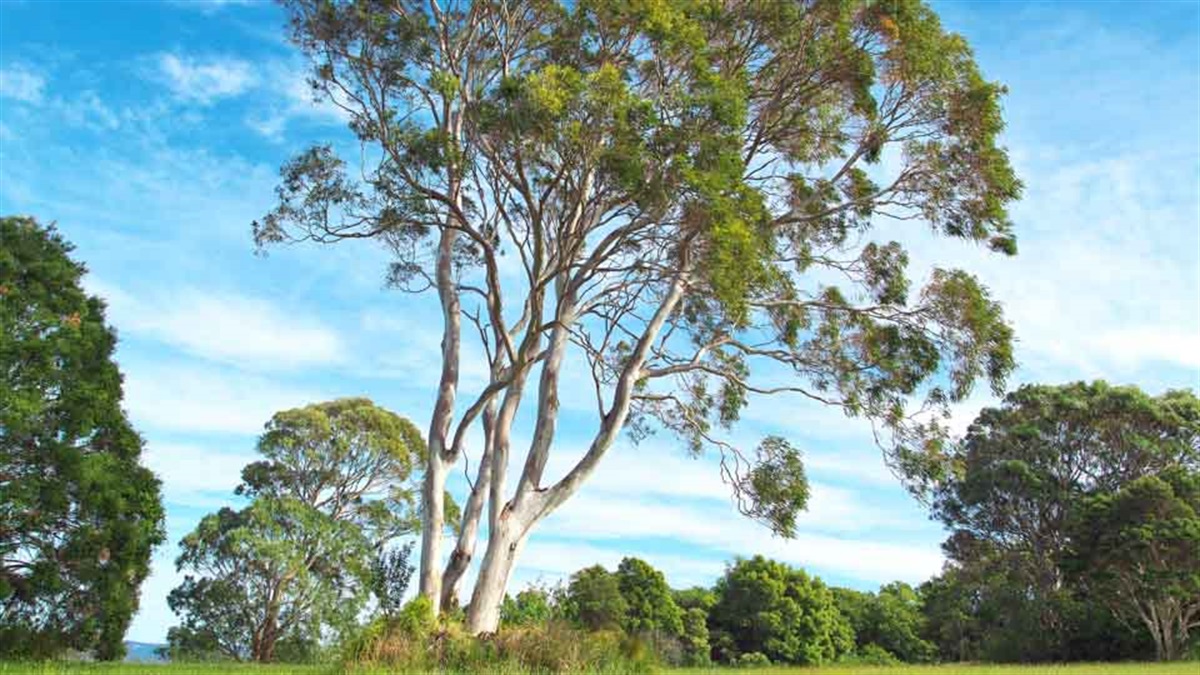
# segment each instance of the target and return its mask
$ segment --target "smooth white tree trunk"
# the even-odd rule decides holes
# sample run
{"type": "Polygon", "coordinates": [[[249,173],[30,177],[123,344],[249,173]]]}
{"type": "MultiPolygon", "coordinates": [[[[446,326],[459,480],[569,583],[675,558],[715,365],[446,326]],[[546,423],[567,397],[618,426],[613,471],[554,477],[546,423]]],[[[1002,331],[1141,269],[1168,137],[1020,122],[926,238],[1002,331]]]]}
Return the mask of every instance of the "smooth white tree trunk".
{"type": "Polygon", "coordinates": [[[467,612],[467,629],[473,634],[495,633],[499,626],[500,610],[514,568],[528,538],[530,526],[517,521],[510,509],[501,516],[499,528],[489,534],[488,544],[467,612]]]}

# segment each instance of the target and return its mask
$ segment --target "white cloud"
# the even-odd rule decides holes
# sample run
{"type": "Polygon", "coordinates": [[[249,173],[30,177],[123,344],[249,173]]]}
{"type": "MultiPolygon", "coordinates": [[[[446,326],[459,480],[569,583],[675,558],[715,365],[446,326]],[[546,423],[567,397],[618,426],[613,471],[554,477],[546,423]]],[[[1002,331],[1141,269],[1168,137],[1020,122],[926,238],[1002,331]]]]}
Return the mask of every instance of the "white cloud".
{"type": "Polygon", "coordinates": [[[273,381],[239,372],[200,368],[190,364],[174,362],[146,364],[121,362],[125,377],[125,403],[134,424],[137,428],[185,432],[211,432],[241,434],[256,434],[261,431],[264,423],[277,411],[297,407],[328,398],[302,388],[291,388],[273,381]]]}
{"type": "Polygon", "coordinates": [[[200,59],[168,53],[159,55],[157,62],[157,72],[164,82],[178,98],[208,106],[217,100],[242,94],[255,85],[257,78],[249,62],[235,58],[221,57],[209,57],[200,59]]]}
{"type": "Polygon", "coordinates": [[[315,319],[299,316],[263,299],[235,293],[206,292],[191,288],[139,292],[136,299],[132,293],[92,279],[88,284],[89,289],[109,301],[112,323],[130,334],[152,338],[186,353],[215,361],[257,369],[299,368],[335,364],[344,360],[344,346],[338,333],[315,319]]]}
{"type": "Polygon", "coordinates": [[[120,117],[100,99],[96,92],[88,90],[82,93],[77,99],[70,101],[61,100],[55,101],[55,106],[58,107],[66,121],[72,125],[100,130],[114,130],[119,128],[121,124],[120,117]]]}
{"type": "MultiPolygon", "coordinates": [[[[320,125],[330,125],[344,128],[351,117],[345,109],[321,95],[317,98],[309,82],[309,71],[302,62],[290,63],[276,62],[267,68],[270,74],[268,91],[271,103],[248,115],[245,122],[249,128],[271,141],[281,142],[288,128],[298,122],[307,122],[320,125]]],[[[335,91],[335,100],[345,104],[349,101],[344,95],[335,91]]]]}
{"type": "Polygon", "coordinates": [[[14,64],[0,69],[0,97],[15,99],[22,102],[36,105],[42,102],[46,81],[45,77],[27,65],[21,64],[14,64]]]}
{"type": "Polygon", "coordinates": [[[198,445],[152,442],[148,442],[142,457],[142,463],[156,473],[163,482],[164,501],[169,504],[203,507],[215,507],[231,502],[234,488],[239,484],[242,468],[257,459],[257,455],[248,449],[241,452],[220,451],[198,445]]]}

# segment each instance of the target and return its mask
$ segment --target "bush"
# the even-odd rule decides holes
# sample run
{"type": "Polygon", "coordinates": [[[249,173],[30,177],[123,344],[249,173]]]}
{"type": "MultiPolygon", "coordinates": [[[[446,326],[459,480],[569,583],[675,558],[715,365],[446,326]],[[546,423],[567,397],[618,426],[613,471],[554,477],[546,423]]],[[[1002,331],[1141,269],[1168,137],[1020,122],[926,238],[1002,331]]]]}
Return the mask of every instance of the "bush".
{"type": "Polygon", "coordinates": [[[838,664],[870,666],[886,666],[899,665],[904,663],[892,653],[876,644],[871,643],[863,646],[854,652],[844,655],[838,659],[838,664]]]}
{"type": "MultiPolygon", "coordinates": [[[[458,622],[448,622],[424,634],[411,633],[412,624],[405,625],[398,619],[392,621],[378,620],[369,625],[343,651],[345,664],[351,671],[357,665],[382,666],[401,672],[419,672],[423,671],[552,673],[585,672],[638,673],[649,672],[654,664],[653,655],[644,642],[628,638],[618,631],[585,632],[560,621],[528,626],[504,628],[498,633],[484,637],[470,636],[458,622]]],[[[413,607],[410,614],[419,615],[419,607],[413,607]]],[[[410,612],[408,605],[402,615],[410,612]]]]}
{"type": "Polygon", "coordinates": [[[771,660],[765,655],[760,652],[748,652],[740,655],[734,665],[740,668],[747,668],[766,667],[771,665],[771,660]]]}
{"type": "Polygon", "coordinates": [[[417,596],[404,605],[396,617],[395,624],[400,631],[407,635],[416,637],[426,635],[432,632],[436,624],[431,601],[426,596],[417,596]]]}
{"type": "Polygon", "coordinates": [[[538,587],[530,587],[518,593],[515,598],[511,596],[506,596],[501,606],[500,619],[501,626],[508,627],[522,626],[547,623],[553,616],[554,610],[550,592],[546,589],[538,587]]]}

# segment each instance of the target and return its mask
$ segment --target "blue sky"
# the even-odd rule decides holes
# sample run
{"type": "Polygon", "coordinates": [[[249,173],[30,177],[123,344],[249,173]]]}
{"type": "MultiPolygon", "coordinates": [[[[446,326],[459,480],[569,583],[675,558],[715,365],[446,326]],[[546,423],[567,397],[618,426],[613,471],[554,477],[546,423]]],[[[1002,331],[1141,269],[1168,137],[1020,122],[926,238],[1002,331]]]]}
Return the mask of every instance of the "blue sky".
{"type": "MultiPolygon", "coordinates": [[[[302,64],[283,38],[281,11],[262,2],[32,2],[0,1],[0,214],[29,214],[58,224],[91,270],[87,287],[110,302],[110,321],[118,328],[128,411],[148,442],[145,460],[164,480],[169,542],[157,552],[130,639],[159,642],[175,620],[164,599],[176,582],[175,543],[204,514],[228,502],[262,424],[277,410],[338,396],[366,395],[426,426],[439,336],[430,301],[383,288],[384,254],[368,245],[283,248],[255,257],[248,223],[270,209],[279,164],[312,142],[346,140],[343,121],[334,110],[309,103],[302,64]]],[[[1101,3],[937,2],[945,24],[969,39],[986,74],[1009,85],[1006,143],[1028,190],[1014,210],[1022,254],[1012,260],[909,232],[915,269],[946,261],[977,272],[1003,302],[1016,328],[1020,369],[1012,384],[1103,378],[1152,390],[1200,386],[1200,3],[1101,3]]],[[[596,561],[612,566],[625,554],[639,555],[665,571],[673,586],[712,582],[732,556],[762,553],[811,569],[830,582],[869,589],[896,578],[917,583],[940,569],[942,532],[887,472],[864,424],[795,400],[754,401],[736,438],[781,434],[805,449],[814,497],[795,541],[781,541],[735,513],[710,461],[689,459],[671,438],[659,435],[636,447],[622,440],[578,497],[540,526],[523,556],[516,584],[553,580],[596,561]]],[[[565,396],[561,440],[550,470],[564,470],[587,442],[589,400],[565,396]]],[[[960,428],[991,398],[982,392],[955,410],[960,428]]],[[[465,391],[480,374],[467,369],[465,391]]]]}

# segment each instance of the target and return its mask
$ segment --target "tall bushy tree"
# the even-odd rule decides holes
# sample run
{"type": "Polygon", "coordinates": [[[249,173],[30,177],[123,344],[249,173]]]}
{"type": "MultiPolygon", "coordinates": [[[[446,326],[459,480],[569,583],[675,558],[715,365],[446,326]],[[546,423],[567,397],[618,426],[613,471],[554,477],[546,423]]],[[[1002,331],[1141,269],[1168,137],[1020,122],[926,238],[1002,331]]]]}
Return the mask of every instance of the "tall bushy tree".
{"type": "Polygon", "coordinates": [[[952,532],[944,547],[956,568],[956,583],[964,585],[981,611],[984,657],[1000,659],[1044,660],[1107,655],[1094,652],[1116,641],[1091,642],[1091,652],[1074,652],[1075,634],[1088,628],[1077,619],[1089,617],[1088,604],[1099,600],[1066,577],[1063,564],[1071,550],[1072,524],[1089,499],[1115,494],[1136,481],[1176,468],[1195,473],[1200,467],[1200,401],[1190,392],[1173,391],[1152,397],[1134,387],[1118,387],[1099,382],[1057,386],[1025,386],[1007,396],[1001,407],[982,410],[962,441],[947,455],[942,480],[932,491],[934,513],[952,532]]]}
{"type": "Polygon", "coordinates": [[[378,239],[396,255],[389,278],[404,289],[435,291],[442,311],[441,374],[433,399],[425,477],[420,592],[450,607],[473,555],[485,505],[489,539],[467,614],[473,631],[494,630],[507,581],[533,527],[578,491],[627,424],[640,431],[660,426],[682,435],[694,451],[713,448],[742,511],[787,536],[807,495],[797,451],[779,438],[745,449],[720,438],[752,396],[789,392],[879,424],[892,457],[913,465],[935,451],[944,431],[929,414],[965,397],[981,377],[998,388],[1012,367],[1011,334],[999,307],[969,273],[948,267],[936,269],[919,289],[909,280],[903,245],[871,235],[877,219],[922,220],[938,232],[1010,254],[1016,249],[1006,207],[1021,191],[999,139],[1001,86],[983,79],[963,38],[944,31],[933,11],[917,0],[793,0],[770,2],[580,0],[286,0],[294,41],[312,59],[314,92],[346,110],[367,164],[351,171],[330,147],[314,147],[283,167],[278,206],[253,226],[257,241],[378,239]],[[586,453],[557,481],[543,475],[556,438],[561,372],[569,356],[594,377],[597,425],[586,453]],[[477,473],[448,567],[441,571],[445,477],[466,449],[467,429],[478,422],[485,428],[477,473]],[[478,333],[490,381],[458,405],[463,340],[478,333]],[[511,482],[512,428],[526,399],[535,408],[519,475],[511,482]],[[463,335],[463,316],[478,329],[463,335]]]}
{"type": "Polygon", "coordinates": [[[709,625],[713,632],[712,640],[724,660],[733,661],[741,654],[762,653],[773,663],[818,665],[832,661],[854,649],[854,636],[851,626],[839,611],[832,591],[818,579],[782,563],[756,556],[750,559],[738,559],[716,584],[717,603],[710,612],[709,625]]]}
{"type": "Polygon", "coordinates": [[[90,652],[103,659],[117,659],[124,655],[123,636],[138,605],[138,589],[148,573],[152,548],[163,540],[160,483],[139,461],[143,443],[121,409],[122,377],[112,357],[117,337],[105,321],[103,301],[85,293],[80,284],[86,268],[69,257],[73,247],[54,230],[27,217],[0,218],[0,656],[52,656],[70,648],[90,652]]]}
{"type": "MultiPolygon", "coordinates": [[[[237,493],[253,498],[251,505],[239,511],[225,508],[204,518],[195,530],[183,539],[176,567],[189,572],[182,584],[171,592],[169,602],[183,623],[168,636],[174,655],[187,656],[210,649],[235,660],[273,661],[281,645],[314,645],[330,631],[339,631],[352,625],[383,569],[378,559],[388,541],[417,528],[413,498],[416,467],[420,467],[426,449],[417,429],[407,420],[361,397],[321,403],[278,413],[269,421],[257,447],[264,459],[246,466],[237,493]]],[[[380,599],[385,611],[395,608],[394,587],[389,585],[380,599]]]]}

